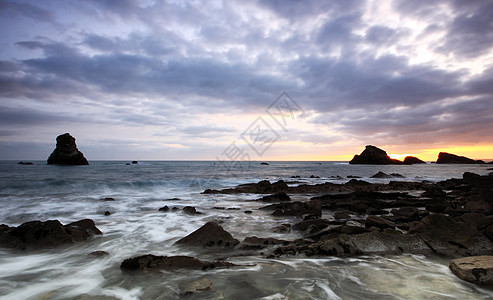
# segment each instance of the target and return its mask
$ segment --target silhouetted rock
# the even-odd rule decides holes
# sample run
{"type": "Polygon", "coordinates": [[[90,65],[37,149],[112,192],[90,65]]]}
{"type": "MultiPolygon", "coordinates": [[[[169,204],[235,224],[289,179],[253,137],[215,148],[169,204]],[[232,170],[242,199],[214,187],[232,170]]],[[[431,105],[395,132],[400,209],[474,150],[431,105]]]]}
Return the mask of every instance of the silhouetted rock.
{"type": "Polygon", "coordinates": [[[485,162],[481,160],[474,160],[463,156],[459,156],[457,155],[444,152],[440,152],[438,158],[436,162],[438,164],[484,164],[485,162]]]}
{"type": "Polygon", "coordinates": [[[204,270],[219,267],[223,267],[238,266],[228,262],[220,261],[212,262],[205,262],[193,257],[187,256],[158,256],[150,254],[126,259],[121,263],[120,268],[124,270],[137,271],[154,271],[163,269],[166,270],[187,269],[204,270]]]}
{"type": "Polygon", "coordinates": [[[259,164],[264,165],[268,165],[270,164],[266,162],[262,162],[259,164]]]}
{"type": "Polygon", "coordinates": [[[275,202],[290,201],[291,199],[285,192],[281,192],[276,194],[270,195],[265,196],[259,199],[258,200],[258,201],[267,202],[275,202]]]}
{"type": "Polygon", "coordinates": [[[371,176],[370,178],[405,178],[404,176],[398,173],[391,173],[390,175],[380,171],[379,172],[371,176]]]}
{"type": "Polygon", "coordinates": [[[131,164],[138,164],[138,161],[132,161],[131,164]]]}
{"type": "Polygon", "coordinates": [[[208,222],[200,228],[183,238],[177,241],[176,244],[188,245],[191,246],[214,247],[221,247],[228,248],[236,246],[239,242],[238,240],[233,238],[230,233],[224,230],[223,227],[214,222],[208,222]]]}
{"type": "Polygon", "coordinates": [[[449,263],[449,267],[452,272],[458,277],[466,281],[478,284],[493,285],[493,256],[472,256],[451,260],[449,263]]]}
{"type": "Polygon", "coordinates": [[[425,164],[427,163],[418,158],[413,156],[406,156],[403,162],[404,165],[421,164],[425,164]]]}
{"type": "Polygon", "coordinates": [[[386,151],[371,145],[367,145],[364,151],[359,155],[355,155],[353,159],[348,163],[353,164],[402,164],[402,162],[398,160],[392,159],[387,155],[386,151]]]}
{"type": "Polygon", "coordinates": [[[87,160],[80,151],[76,148],[75,138],[68,133],[57,136],[57,142],[55,150],[52,152],[47,161],[48,164],[74,165],[87,165],[89,164],[87,160]]]}
{"type": "Polygon", "coordinates": [[[27,162],[21,161],[16,164],[23,165],[33,165],[33,163],[31,162],[27,162]]]}
{"type": "Polygon", "coordinates": [[[43,248],[87,240],[90,236],[103,234],[95,225],[93,221],[89,219],[85,219],[65,225],[63,225],[57,220],[49,220],[45,222],[37,221],[32,221],[24,223],[17,227],[10,227],[4,224],[0,229],[0,246],[9,248],[28,249],[36,249],[43,248]]]}

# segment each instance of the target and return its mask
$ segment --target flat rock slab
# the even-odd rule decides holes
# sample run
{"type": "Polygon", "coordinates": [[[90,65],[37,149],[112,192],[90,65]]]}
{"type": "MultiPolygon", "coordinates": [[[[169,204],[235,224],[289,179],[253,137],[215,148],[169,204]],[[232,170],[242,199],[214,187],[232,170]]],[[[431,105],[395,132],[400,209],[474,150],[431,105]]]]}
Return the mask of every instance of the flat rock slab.
{"type": "Polygon", "coordinates": [[[456,259],[450,261],[449,266],[450,270],[458,277],[466,281],[478,284],[493,285],[493,256],[470,256],[472,257],[467,257],[456,259]]]}

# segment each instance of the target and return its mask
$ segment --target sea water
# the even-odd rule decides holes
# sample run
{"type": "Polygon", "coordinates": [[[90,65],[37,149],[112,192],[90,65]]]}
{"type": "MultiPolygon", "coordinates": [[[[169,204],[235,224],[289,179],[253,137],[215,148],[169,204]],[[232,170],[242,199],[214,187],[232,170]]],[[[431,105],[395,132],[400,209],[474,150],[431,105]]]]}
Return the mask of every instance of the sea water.
{"type": "MultiPolygon", "coordinates": [[[[47,165],[42,161],[35,161],[33,165],[20,165],[12,161],[2,161],[0,165],[0,224],[16,226],[28,221],[58,219],[64,224],[86,218],[93,219],[104,235],[93,237],[87,241],[44,250],[22,251],[0,249],[0,299],[183,299],[182,284],[204,278],[212,280],[213,291],[186,297],[189,299],[482,299],[493,298],[493,290],[469,284],[455,277],[448,269],[448,259],[418,255],[376,256],[363,256],[351,258],[293,256],[269,259],[261,255],[244,253],[240,256],[219,251],[201,251],[175,246],[175,242],[210,221],[218,222],[237,239],[242,240],[247,236],[268,237],[290,240],[302,237],[298,232],[274,233],[273,228],[285,223],[294,224],[300,220],[290,217],[274,217],[259,208],[266,204],[254,200],[261,196],[252,194],[214,195],[200,193],[207,189],[218,189],[265,180],[314,184],[324,182],[345,183],[349,175],[362,177],[366,181],[384,183],[390,179],[373,179],[369,177],[379,171],[402,174],[405,178],[392,180],[421,181],[436,181],[452,178],[460,178],[465,171],[484,175],[490,172],[486,165],[444,165],[384,166],[352,165],[342,162],[271,162],[267,165],[254,162],[229,164],[213,161],[147,161],[131,164],[121,161],[92,161],[89,166],[63,166],[47,165]],[[123,259],[144,254],[167,255],[188,255],[211,261],[229,256],[228,261],[246,266],[205,271],[182,270],[138,273],[122,272],[119,267],[123,259]],[[180,211],[160,212],[159,208],[165,206],[181,208],[192,205],[203,214],[187,215],[180,211]],[[107,251],[109,256],[97,257],[88,255],[94,251],[107,251]],[[106,210],[112,214],[105,216],[106,210]]],[[[310,195],[292,195],[297,200],[309,199],[310,195]]]]}

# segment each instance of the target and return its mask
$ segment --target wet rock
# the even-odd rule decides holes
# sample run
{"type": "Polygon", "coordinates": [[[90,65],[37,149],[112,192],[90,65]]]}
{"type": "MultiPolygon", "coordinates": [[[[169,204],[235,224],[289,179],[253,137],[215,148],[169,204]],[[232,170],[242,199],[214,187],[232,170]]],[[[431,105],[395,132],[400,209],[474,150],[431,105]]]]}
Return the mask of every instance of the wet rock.
{"type": "Polygon", "coordinates": [[[452,272],[458,277],[466,281],[478,284],[485,285],[493,285],[493,256],[472,256],[451,260],[449,263],[449,267],[452,272]]]}
{"type": "Polygon", "coordinates": [[[290,201],[291,199],[285,192],[275,194],[271,195],[264,196],[256,201],[269,202],[275,202],[290,201]]]}
{"type": "Polygon", "coordinates": [[[204,279],[197,280],[183,284],[180,285],[181,291],[182,289],[183,294],[187,295],[200,293],[202,292],[209,291],[213,289],[213,285],[212,281],[206,278],[202,278],[204,279]]]}
{"type": "Polygon", "coordinates": [[[21,161],[16,164],[23,165],[33,165],[33,163],[31,162],[27,162],[21,161]]]}
{"type": "Polygon", "coordinates": [[[109,211],[105,211],[104,214],[106,216],[110,216],[111,214],[111,212],[109,211]]]}
{"type": "Polygon", "coordinates": [[[166,270],[186,269],[205,270],[220,267],[225,267],[238,266],[228,262],[221,261],[211,262],[206,262],[190,256],[158,256],[149,254],[126,259],[121,263],[120,268],[124,270],[137,271],[154,271],[163,269],[166,270]]]}
{"type": "Polygon", "coordinates": [[[320,217],[322,212],[321,202],[317,200],[311,200],[307,202],[294,202],[273,204],[260,209],[273,210],[275,211],[271,214],[277,216],[293,216],[302,217],[305,215],[314,215],[320,217]]]}
{"type": "Polygon", "coordinates": [[[394,221],[407,222],[420,220],[423,216],[420,212],[416,207],[403,207],[396,209],[392,209],[391,212],[394,216],[393,222],[394,221]]]}
{"type": "Polygon", "coordinates": [[[244,213],[247,214],[252,214],[252,211],[250,210],[245,210],[244,213]]]}
{"type": "Polygon", "coordinates": [[[318,231],[319,231],[325,228],[330,225],[330,221],[329,221],[325,219],[314,219],[312,220],[305,220],[298,223],[292,226],[293,231],[294,230],[301,231],[306,231],[310,228],[314,228],[318,231]]]}
{"type": "Polygon", "coordinates": [[[486,237],[478,231],[477,226],[471,223],[465,223],[457,221],[450,217],[442,214],[432,214],[419,221],[413,222],[407,234],[412,235],[419,235],[435,253],[447,255],[474,255],[485,254],[493,252],[493,243],[486,237]]]}
{"type": "Polygon", "coordinates": [[[44,222],[38,221],[32,221],[24,223],[17,227],[10,227],[4,224],[0,228],[0,246],[9,248],[26,249],[38,249],[83,241],[94,235],[102,235],[101,231],[97,228],[92,220],[88,219],[80,220],[63,226],[58,220],[49,220],[44,222]]]}
{"type": "Polygon", "coordinates": [[[359,155],[355,155],[353,159],[348,163],[353,164],[402,164],[402,162],[394,159],[390,158],[385,151],[377,147],[371,145],[367,145],[364,151],[359,155]]]}
{"type": "Polygon", "coordinates": [[[436,186],[429,186],[421,195],[421,197],[430,198],[442,198],[446,197],[446,192],[443,191],[440,187],[436,186]]]}
{"type": "Polygon", "coordinates": [[[268,165],[270,164],[266,162],[262,162],[259,164],[264,165],[268,165]]]}
{"type": "Polygon", "coordinates": [[[60,135],[56,138],[57,142],[56,147],[49,157],[47,161],[48,164],[75,165],[87,165],[89,164],[87,160],[80,151],[76,148],[75,138],[68,133],[64,133],[66,134],[60,135]]]}
{"type": "Polygon", "coordinates": [[[389,228],[394,229],[396,226],[394,222],[388,220],[378,216],[372,215],[371,215],[366,218],[365,223],[365,227],[368,228],[377,227],[375,228],[384,229],[389,228]]]}
{"type": "Polygon", "coordinates": [[[168,205],[164,206],[160,208],[159,207],[159,211],[163,212],[167,212],[171,209],[167,206],[168,205]]]}
{"type": "Polygon", "coordinates": [[[115,201],[115,199],[111,197],[105,197],[100,199],[102,201],[115,201]]]}
{"type": "Polygon", "coordinates": [[[94,251],[89,254],[90,256],[97,257],[104,257],[109,256],[109,253],[105,251],[97,250],[99,251],[94,251]]]}
{"type": "Polygon", "coordinates": [[[242,243],[240,247],[242,249],[260,249],[265,248],[272,245],[288,244],[288,241],[276,239],[274,238],[259,238],[255,236],[250,236],[252,237],[246,237],[242,243]]]}
{"type": "Polygon", "coordinates": [[[183,212],[187,214],[192,215],[201,214],[200,212],[196,211],[196,208],[192,206],[187,206],[183,208],[183,212]]]}
{"type": "Polygon", "coordinates": [[[351,219],[351,216],[348,214],[351,212],[345,211],[342,211],[334,213],[334,218],[338,220],[343,219],[351,219]]]}
{"type": "Polygon", "coordinates": [[[379,172],[371,176],[370,178],[406,178],[402,175],[397,173],[391,173],[390,175],[380,171],[379,172]]]}
{"type": "Polygon", "coordinates": [[[436,162],[438,164],[483,164],[486,162],[479,160],[474,160],[463,156],[459,156],[457,155],[444,152],[440,152],[438,158],[436,162]]]}
{"type": "Polygon", "coordinates": [[[138,164],[138,161],[132,161],[131,164],[138,164]]]}
{"type": "Polygon", "coordinates": [[[177,241],[176,244],[186,245],[190,246],[213,247],[228,248],[235,247],[239,242],[238,240],[233,238],[228,232],[224,230],[222,226],[214,222],[208,222],[200,228],[183,238],[177,241]]]}
{"type": "Polygon", "coordinates": [[[404,165],[421,164],[425,164],[427,163],[418,158],[413,156],[406,156],[403,162],[404,165]]]}

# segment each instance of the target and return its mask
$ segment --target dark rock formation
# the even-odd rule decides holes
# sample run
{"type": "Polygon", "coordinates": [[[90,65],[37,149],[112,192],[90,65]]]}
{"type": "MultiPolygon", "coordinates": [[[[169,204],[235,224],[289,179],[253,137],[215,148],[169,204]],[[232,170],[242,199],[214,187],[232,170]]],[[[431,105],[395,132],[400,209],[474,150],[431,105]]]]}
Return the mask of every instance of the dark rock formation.
{"type": "Polygon", "coordinates": [[[404,165],[421,164],[425,164],[427,163],[418,158],[413,156],[406,156],[403,162],[404,165]]]}
{"type": "Polygon", "coordinates": [[[449,263],[449,267],[452,272],[458,277],[466,281],[478,284],[493,285],[493,256],[473,256],[471,257],[467,257],[451,260],[449,263]]]}
{"type": "Polygon", "coordinates": [[[353,164],[380,164],[378,165],[387,164],[402,164],[402,162],[398,160],[392,159],[387,155],[386,151],[371,145],[367,145],[364,151],[359,155],[355,155],[353,159],[348,163],[353,164]]]}
{"type": "Polygon", "coordinates": [[[269,246],[276,245],[287,244],[290,242],[283,240],[281,240],[273,238],[259,238],[255,236],[251,236],[253,237],[246,237],[242,243],[240,248],[243,249],[260,249],[265,248],[269,246]]]}
{"type": "Polygon", "coordinates": [[[16,164],[23,165],[33,165],[33,163],[31,162],[27,162],[21,161],[16,164]]]}
{"type": "Polygon", "coordinates": [[[444,152],[440,152],[438,158],[436,162],[438,164],[484,164],[485,162],[481,160],[474,160],[463,156],[459,156],[457,155],[444,152]]]}
{"type": "Polygon", "coordinates": [[[262,162],[259,164],[264,165],[268,165],[270,164],[266,162],[262,162]]]}
{"type": "Polygon", "coordinates": [[[158,256],[149,254],[147,255],[139,256],[126,259],[121,263],[120,268],[124,270],[137,271],[154,271],[163,269],[166,270],[186,269],[205,270],[220,267],[238,266],[228,262],[221,261],[211,262],[205,262],[193,257],[187,256],[158,256]]]}
{"type": "Polygon", "coordinates": [[[187,206],[183,208],[183,212],[190,215],[201,214],[200,212],[196,211],[196,208],[192,206],[187,206]]]}
{"type": "Polygon", "coordinates": [[[390,175],[380,171],[379,172],[371,176],[370,178],[406,178],[402,175],[397,173],[391,173],[390,175]]]}
{"type": "Polygon", "coordinates": [[[75,138],[68,133],[66,133],[57,137],[57,142],[55,150],[52,152],[47,161],[48,164],[73,165],[87,165],[89,164],[87,160],[80,151],[76,148],[75,138]]]}
{"type": "Polygon", "coordinates": [[[366,228],[370,228],[375,227],[381,229],[389,228],[393,229],[397,226],[396,225],[395,223],[381,217],[373,215],[371,215],[366,218],[365,222],[365,226],[366,228]]]}
{"type": "Polygon", "coordinates": [[[223,227],[214,222],[208,222],[200,228],[183,238],[177,241],[176,244],[188,245],[190,246],[213,247],[219,247],[228,248],[235,247],[239,242],[238,240],[233,238],[230,233],[224,230],[223,227]]]}
{"type": "Polygon", "coordinates": [[[290,201],[291,199],[285,192],[281,192],[276,194],[270,195],[265,196],[259,199],[258,200],[258,201],[267,202],[277,202],[290,201]]]}
{"type": "Polygon", "coordinates": [[[286,203],[286,202],[275,204],[273,204],[260,209],[273,210],[275,211],[271,215],[278,216],[293,216],[302,217],[305,215],[313,215],[317,217],[321,217],[321,211],[322,209],[320,201],[316,200],[311,200],[307,202],[290,202],[286,203]]]}
{"type": "Polygon", "coordinates": [[[87,240],[90,236],[103,234],[95,225],[93,220],[87,219],[82,220],[65,225],[63,225],[57,220],[49,220],[45,222],[37,221],[32,221],[24,223],[17,227],[10,227],[6,225],[1,225],[0,230],[0,247],[23,249],[37,249],[55,246],[87,240]]]}

